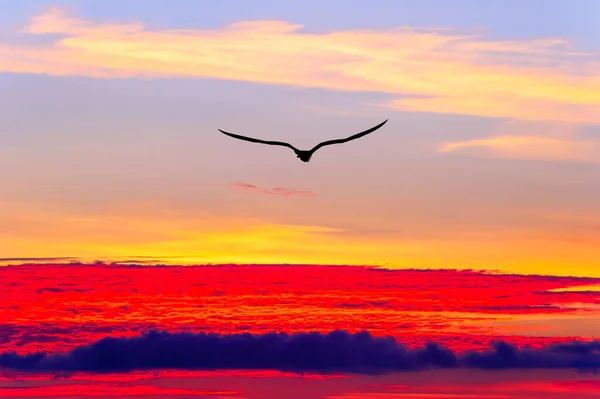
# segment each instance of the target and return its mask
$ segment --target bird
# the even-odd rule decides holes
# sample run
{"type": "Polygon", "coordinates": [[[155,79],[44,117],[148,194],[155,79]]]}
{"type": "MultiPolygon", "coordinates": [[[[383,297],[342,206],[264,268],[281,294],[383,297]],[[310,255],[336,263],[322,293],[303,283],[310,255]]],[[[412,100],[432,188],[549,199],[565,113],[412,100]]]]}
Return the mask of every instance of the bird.
{"type": "Polygon", "coordinates": [[[354,140],[366,135],[382,127],[388,120],[386,119],[385,121],[373,127],[361,132],[345,138],[326,141],[320,143],[309,150],[300,150],[288,143],[277,141],[270,141],[253,138],[240,135],[224,131],[225,130],[218,129],[220,132],[230,137],[255,143],[271,145],[284,146],[293,150],[301,161],[308,163],[315,152],[322,147],[334,144],[339,144],[354,140]]]}

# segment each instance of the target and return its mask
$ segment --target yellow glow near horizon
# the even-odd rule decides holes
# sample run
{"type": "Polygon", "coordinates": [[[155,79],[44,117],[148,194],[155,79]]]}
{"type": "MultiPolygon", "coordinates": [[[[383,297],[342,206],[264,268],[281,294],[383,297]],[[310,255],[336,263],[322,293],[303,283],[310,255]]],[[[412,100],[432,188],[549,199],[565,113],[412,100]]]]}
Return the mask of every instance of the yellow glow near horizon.
{"type": "Polygon", "coordinates": [[[387,267],[481,269],[528,274],[544,274],[600,277],[600,271],[596,266],[600,260],[600,255],[594,245],[582,245],[561,239],[535,238],[534,231],[529,231],[530,239],[523,239],[523,234],[509,229],[493,233],[488,231],[477,240],[458,237],[409,239],[391,234],[383,238],[354,235],[344,235],[342,230],[330,227],[281,225],[258,220],[238,220],[219,217],[205,219],[179,215],[156,209],[153,213],[148,209],[137,214],[117,213],[87,216],[52,213],[34,213],[18,206],[23,214],[10,213],[20,221],[20,230],[0,231],[0,248],[4,248],[3,258],[64,256],[90,260],[101,259],[133,259],[137,256],[157,259],[159,263],[176,264],[233,263],[278,263],[378,265],[387,267]]]}

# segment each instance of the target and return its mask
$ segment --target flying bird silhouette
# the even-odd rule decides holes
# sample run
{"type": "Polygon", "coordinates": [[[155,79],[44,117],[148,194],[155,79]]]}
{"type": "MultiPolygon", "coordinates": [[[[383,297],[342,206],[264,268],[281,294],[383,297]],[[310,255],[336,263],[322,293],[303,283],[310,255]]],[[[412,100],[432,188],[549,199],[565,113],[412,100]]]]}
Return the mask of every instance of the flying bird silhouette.
{"type": "Polygon", "coordinates": [[[276,141],[269,141],[252,138],[231,133],[218,129],[221,133],[234,138],[251,142],[271,145],[284,146],[293,150],[296,154],[298,158],[304,162],[309,162],[313,154],[319,149],[324,146],[344,143],[364,136],[378,129],[388,121],[387,119],[378,125],[359,133],[345,138],[326,141],[319,143],[310,150],[300,150],[288,143],[276,141]]]}

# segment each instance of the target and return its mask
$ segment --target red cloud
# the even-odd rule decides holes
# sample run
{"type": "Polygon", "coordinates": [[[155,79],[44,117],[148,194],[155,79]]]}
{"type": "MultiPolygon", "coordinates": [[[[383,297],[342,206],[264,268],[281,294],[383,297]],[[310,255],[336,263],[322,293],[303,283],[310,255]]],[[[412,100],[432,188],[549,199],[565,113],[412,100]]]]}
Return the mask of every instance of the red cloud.
{"type": "Polygon", "coordinates": [[[450,270],[392,270],[364,267],[291,265],[250,265],[154,266],[106,264],[85,265],[53,264],[0,267],[0,350],[64,352],[107,336],[131,336],[149,329],[163,329],[172,332],[195,332],[208,331],[229,334],[241,332],[260,334],[275,330],[290,333],[309,330],[324,333],[340,328],[353,332],[365,329],[378,336],[391,335],[411,347],[437,342],[452,350],[486,348],[491,341],[502,340],[511,344],[541,346],[596,334],[597,313],[594,309],[600,294],[586,287],[599,283],[600,279],[546,276],[526,276],[450,270]],[[533,328],[527,321],[536,319],[533,328]],[[556,330],[557,317],[562,321],[556,330]],[[518,332],[519,320],[524,320],[518,332]]]}

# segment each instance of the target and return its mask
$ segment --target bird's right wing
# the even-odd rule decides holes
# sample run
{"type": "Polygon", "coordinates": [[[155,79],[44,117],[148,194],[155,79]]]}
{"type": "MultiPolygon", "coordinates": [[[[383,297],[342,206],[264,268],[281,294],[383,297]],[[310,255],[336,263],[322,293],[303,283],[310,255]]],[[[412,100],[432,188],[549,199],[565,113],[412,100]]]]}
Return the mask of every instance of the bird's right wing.
{"type": "Polygon", "coordinates": [[[368,134],[378,129],[388,122],[387,118],[385,121],[373,127],[361,132],[345,138],[326,141],[318,144],[312,149],[309,151],[314,152],[324,146],[335,144],[339,144],[347,142],[359,138],[368,134]]]}
{"type": "Polygon", "coordinates": [[[273,145],[284,146],[290,148],[295,151],[299,151],[295,147],[288,143],[276,141],[269,141],[252,138],[235,134],[224,131],[220,129],[218,129],[220,132],[228,136],[238,139],[255,143],[265,144],[269,145],[273,145]]]}

